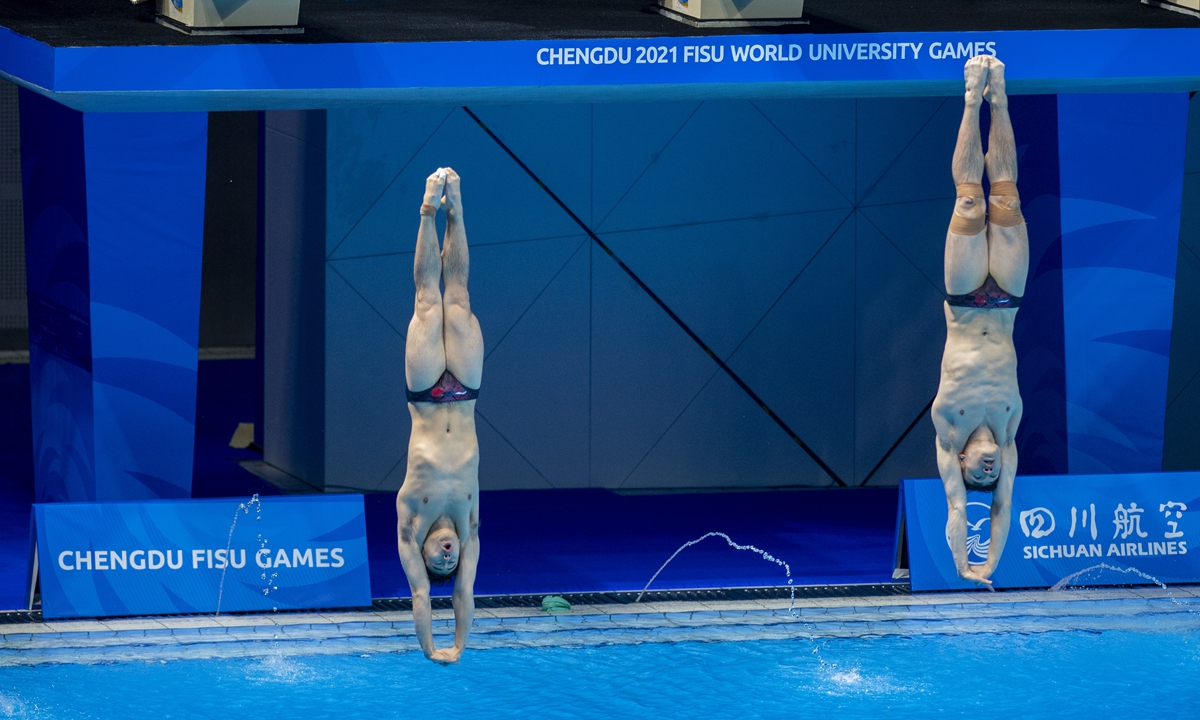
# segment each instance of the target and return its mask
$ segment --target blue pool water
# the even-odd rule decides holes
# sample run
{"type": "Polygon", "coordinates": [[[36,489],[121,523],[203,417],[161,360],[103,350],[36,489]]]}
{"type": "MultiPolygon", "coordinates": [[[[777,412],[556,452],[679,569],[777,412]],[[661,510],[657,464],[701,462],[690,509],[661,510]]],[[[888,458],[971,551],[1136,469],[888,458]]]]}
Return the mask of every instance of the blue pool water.
{"type": "Polygon", "coordinates": [[[459,666],[437,667],[414,652],[315,656],[267,655],[253,659],[160,661],[151,657],[134,662],[88,665],[59,664],[0,668],[0,718],[288,718],[420,718],[441,717],[604,718],[827,717],[850,718],[1009,717],[1098,718],[1102,717],[1195,718],[1200,707],[1200,633],[1115,632],[1048,632],[839,639],[820,643],[820,661],[810,640],[656,643],[575,648],[521,648],[472,651],[459,666]]]}

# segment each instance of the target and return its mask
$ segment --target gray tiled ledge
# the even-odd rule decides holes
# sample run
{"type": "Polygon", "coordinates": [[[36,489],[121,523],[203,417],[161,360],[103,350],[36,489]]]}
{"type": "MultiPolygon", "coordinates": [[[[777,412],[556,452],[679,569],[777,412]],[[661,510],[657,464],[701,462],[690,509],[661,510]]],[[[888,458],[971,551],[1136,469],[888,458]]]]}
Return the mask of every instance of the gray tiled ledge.
{"type": "MultiPolygon", "coordinates": [[[[664,602],[621,605],[576,606],[567,614],[547,615],[534,608],[477,609],[470,648],[700,640],[827,638],[979,632],[1034,632],[1069,629],[1144,629],[1146,616],[1153,616],[1156,629],[1169,631],[1200,628],[1200,588],[1178,587],[1167,590],[1142,588],[1051,592],[953,593],[857,598],[797,599],[792,616],[787,599],[695,602],[664,602]]],[[[0,626],[0,665],[113,661],[151,653],[163,658],[244,657],[285,650],[305,654],[404,652],[417,649],[410,612],[395,611],[336,612],[206,616],[35,622],[0,626]]],[[[435,636],[452,634],[453,611],[441,610],[433,612],[435,636]]]]}

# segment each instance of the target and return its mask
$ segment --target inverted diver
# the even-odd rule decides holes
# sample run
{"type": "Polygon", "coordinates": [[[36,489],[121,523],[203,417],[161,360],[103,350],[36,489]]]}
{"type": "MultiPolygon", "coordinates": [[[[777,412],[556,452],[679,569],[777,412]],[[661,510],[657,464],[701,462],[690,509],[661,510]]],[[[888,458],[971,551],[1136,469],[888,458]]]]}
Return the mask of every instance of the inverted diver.
{"type": "Polygon", "coordinates": [[[441,168],[427,178],[414,259],[415,305],[406,340],[405,365],[408,405],[412,421],[405,478],[397,497],[399,555],[411,589],[416,636],[426,657],[440,663],[457,663],[465,646],[473,619],[473,589],[479,553],[478,447],[474,411],[482,374],[483,342],[478,319],[472,314],[467,286],[469,266],[459,175],[449,168],[441,168]],[[431,631],[430,583],[451,581],[455,583],[452,597],[455,620],[455,642],[451,648],[435,649],[431,631]],[[435,218],[441,208],[446,212],[446,230],[440,253],[435,218]]]}
{"type": "Polygon", "coordinates": [[[1014,320],[1025,288],[1029,261],[1028,237],[1017,191],[1017,158],[1004,81],[1004,64],[987,55],[971,58],[965,65],[965,106],[951,168],[958,194],[945,245],[946,320],[947,334],[938,393],[932,407],[938,463],[948,502],[947,537],[959,576],[987,586],[1003,552],[1009,528],[1012,490],[1017,467],[1015,436],[1024,410],[1018,388],[1013,334],[1014,320]],[[990,534],[986,563],[972,566],[968,562],[966,504],[968,489],[992,492],[990,534]],[[991,121],[987,156],[983,155],[979,126],[980,107],[985,98],[990,105],[991,121]],[[990,182],[989,210],[985,211],[982,179],[985,168],[990,182]]]}

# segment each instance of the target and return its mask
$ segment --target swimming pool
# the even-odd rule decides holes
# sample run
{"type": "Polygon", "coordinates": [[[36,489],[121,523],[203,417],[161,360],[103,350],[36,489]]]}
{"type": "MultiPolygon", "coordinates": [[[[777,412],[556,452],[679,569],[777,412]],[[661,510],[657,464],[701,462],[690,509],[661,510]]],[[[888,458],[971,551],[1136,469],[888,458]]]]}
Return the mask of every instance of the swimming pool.
{"type": "Polygon", "coordinates": [[[1022,717],[1194,717],[1200,702],[1200,684],[1193,681],[1200,662],[1200,619],[1189,599],[1126,598],[1095,601],[815,607],[798,622],[778,611],[700,611],[521,619],[513,623],[481,621],[475,647],[458,667],[437,667],[415,652],[410,637],[314,629],[289,632],[278,627],[247,651],[242,640],[157,643],[109,637],[102,656],[76,646],[60,656],[0,653],[0,717],[31,718],[335,718],[425,717],[450,713],[481,717],[807,717],[824,716],[957,717],[1006,714],[1022,717]]]}

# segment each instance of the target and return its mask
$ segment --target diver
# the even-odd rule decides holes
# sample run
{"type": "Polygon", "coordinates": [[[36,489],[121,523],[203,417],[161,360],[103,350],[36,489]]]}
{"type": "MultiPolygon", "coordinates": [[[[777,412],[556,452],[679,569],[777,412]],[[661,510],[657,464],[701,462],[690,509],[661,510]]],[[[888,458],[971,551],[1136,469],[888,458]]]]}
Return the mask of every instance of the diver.
{"type": "Polygon", "coordinates": [[[992,56],[975,56],[965,66],[965,107],[951,167],[958,194],[945,245],[945,279],[947,296],[944,307],[947,331],[939,389],[932,407],[938,465],[948,501],[947,537],[959,576],[987,586],[1003,552],[1009,528],[1012,490],[1018,462],[1015,438],[1023,407],[1018,387],[1013,333],[1014,321],[1025,287],[1029,261],[1028,238],[1017,190],[1017,158],[1004,81],[1004,64],[992,56]],[[969,565],[966,538],[967,490],[991,491],[991,533],[984,565],[969,565]],[[979,119],[983,99],[990,104],[991,120],[987,156],[982,153],[979,119]],[[986,212],[981,182],[985,168],[991,185],[986,212]]]}
{"type": "Polygon", "coordinates": [[[451,168],[440,168],[427,178],[414,259],[415,305],[406,340],[405,361],[408,406],[412,422],[405,479],[397,497],[399,555],[410,586],[416,636],[426,657],[440,663],[457,663],[466,644],[474,613],[473,587],[479,553],[478,447],[474,411],[482,375],[483,342],[478,319],[472,314],[467,287],[469,262],[459,175],[451,168]],[[430,586],[454,580],[455,643],[452,648],[435,649],[431,626],[430,586]],[[446,229],[440,253],[435,220],[439,208],[446,212],[446,229]]]}

